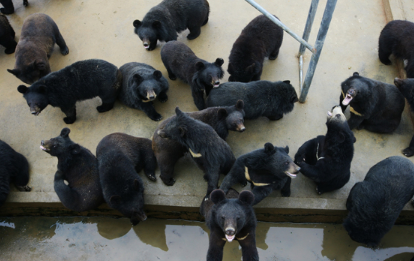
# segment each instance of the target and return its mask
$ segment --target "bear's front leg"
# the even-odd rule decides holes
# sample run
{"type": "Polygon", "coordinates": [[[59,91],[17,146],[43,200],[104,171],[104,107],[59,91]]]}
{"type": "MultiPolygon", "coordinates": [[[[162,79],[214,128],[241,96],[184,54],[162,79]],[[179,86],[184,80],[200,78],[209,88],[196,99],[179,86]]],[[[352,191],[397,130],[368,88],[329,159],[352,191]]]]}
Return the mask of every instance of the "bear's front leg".
{"type": "Polygon", "coordinates": [[[76,120],[76,105],[72,106],[74,107],[66,108],[61,108],[61,111],[66,114],[67,117],[63,118],[64,122],[67,124],[71,124],[75,122],[76,120]]]}
{"type": "Polygon", "coordinates": [[[268,119],[272,121],[275,121],[280,119],[283,118],[283,113],[275,113],[275,114],[271,116],[267,116],[268,119]]]}
{"type": "Polygon", "coordinates": [[[242,249],[242,260],[245,261],[259,261],[259,258],[256,245],[255,234],[255,230],[251,229],[248,234],[246,238],[242,240],[238,240],[239,243],[242,249]]]}
{"type": "Polygon", "coordinates": [[[144,111],[149,118],[155,121],[159,121],[163,118],[162,117],[155,109],[153,105],[153,102],[145,102],[139,101],[139,104],[142,110],[143,111],[144,111]]]}
{"type": "Polygon", "coordinates": [[[349,126],[351,130],[356,128],[361,129],[362,129],[362,123],[364,120],[364,118],[355,114],[351,113],[351,117],[347,120],[349,126]]]}
{"type": "MultiPolygon", "coordinates": [[[[205,200],[208,200],[210,194],[213,190],[218,188],[218,183],[220,172],[219,167],[215,167],[213,168],[212,168],[205,170],[205,174],[204,177],[208,183],[208,187],[207,192],[205,198],[205,200]]],[[[203,164],[205,166],[209,164],[203,164]]]]}
{"type": "Polygon", "coordinates": [[[164,102],[168,101],[168,97],[166,93],[166,91],[161,91],[163,92],[160,92],[158,96],[158,100],[162,103],[166,103],[164,102]]]}
{"type": "Polygon", "coordinates": [[[285,184],[283,188],[281,190],[281,195],[284,197],[290,197],[291,193],[291,188],[290,190],[291,183],[291,179],[289,176],[288,179],[285,184]]]}
{"type": "Polygon", "coordinates": [[[411,141],[409,145],[409,147],[405,148],[407,149],[402,150],[402,152],[406,157],[410,157],[414,155],[414,136],[413,136],[411,141]]]}
{"type": "Polygon", "coordinates": [[[222,182],[219,188],[225,192],[225,195],[233,185],[237,183],[241,183],[243,186],[247,186],[247,181],[244,175],[245,171],[244,165],[240,166],[236,161],[230,171],[225,177],[222,182]]]}
{"type": "Polygon", "coordinates": [[[220,233],[223,234],[222,236],[219,235],[221,234],[214,231],[211,231],[209,239],[209,246],[207,254],[207,261],[222,261],[223,255],[223,249],[226,242],[224,239],[224,233],[220,233]]]}
{"type": "Polygon", "coordinates": [[[204,91],[199,90],[197,86],[192,86],[192,94],[194,101],[195,104],[198,109],[198,110],[202,110],[206,108],[206,105],[204,99],[204,91]]]}

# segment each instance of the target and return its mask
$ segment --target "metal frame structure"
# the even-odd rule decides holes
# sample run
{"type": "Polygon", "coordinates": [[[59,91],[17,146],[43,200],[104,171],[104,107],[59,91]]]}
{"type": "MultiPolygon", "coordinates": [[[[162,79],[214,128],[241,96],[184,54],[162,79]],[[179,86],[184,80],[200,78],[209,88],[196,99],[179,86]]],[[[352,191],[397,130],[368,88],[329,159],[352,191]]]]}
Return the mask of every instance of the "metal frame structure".
{"type": "Polygon", "coordinates": [[[309,37],[315,16],[316,11],[318,6],[319,0],[312,0],[304,32],[302,39],[280,21],[253,0],[245,0],[263,14],[289,34],[301,44],[299,50],[298,59],[299,57],[299,83],[301,87],[300,90],[301,93],[299,99],[301,103],[305,102],[316,68],[324,43],[336,4],[338,0],[328,0],[325,9],[314,47],[313,47],[307,42],[309,37]],[[303,79],[303,55],[306,49],[305,48],[309,49],[312,53],[312,55],[304,82],[303,79]]]}

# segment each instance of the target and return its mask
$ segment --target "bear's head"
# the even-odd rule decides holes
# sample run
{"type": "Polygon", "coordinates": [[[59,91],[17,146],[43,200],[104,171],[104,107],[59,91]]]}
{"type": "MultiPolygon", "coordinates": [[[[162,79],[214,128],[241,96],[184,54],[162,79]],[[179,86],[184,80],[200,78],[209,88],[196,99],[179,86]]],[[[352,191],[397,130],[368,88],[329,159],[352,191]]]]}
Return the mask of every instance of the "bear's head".
{"type": "Polygon", "coordinates": [[[196,72],[192,78],[192,82],[201,90],[205,90],[205,87],[215,88],[219,87],[220,83],[220,79],[222,79],[224,75],[224,72],[221,66],[224,62],[224,60],[218,57],[214,63],[205,63],[201,61],[196,62],[195,66],[196,70],[196,72]]]}
{"type": "Polygon", "coordinates": [[[238,233],[250,222],[252,222],[251,218],[255,220],[255,216],[252,207],[254,200],[254,196],[252,192],[248,191],[242,191],[239,195],[237,199],[227,199],[225,194],[223,190],[217,189],[211,192],[210,197],[211,201],[215,204],[212,210],[212,217],[217,225],[219,226],[225,235],[225,239],[229,242],[233,241],[238,233]]]}
{"type": "Polygon", "coordinates": [[[40,114],[40,113],[49,103],[47,96],[47,88],[45,85],[35,84],[30,87],[29,88],[23,85],[18,86],[17,90],[21,93],[23,94],[23,96],[26,100],[32,114],[36,116],[40,114]]]}
{"type": "Polygon", "coordinates": [[[218,109],[218,116],[219,120],[225,119],[227,129],[229,130],[241,132],[245,131],[244,120],[245,113],[243,107],[244,109],[244,103],[242,100],[238,100],[234,106],[230,106],[218,109]]]}
{"type": "Polygon", "coordinates": [[[237,64],[229,63],[228,66],[228,70],[227,70],[230,75],[228,81],[235,82],[244,82],[246,83],[252,81],[254,77],[260,74],[262,69],[262,67],[261,63],[255,62],[252,63],[247,65],[243,64],[237,64]]]}
{"type": "Polygon", "coordinates": [[[281,112],[285,114],[290,112],[292,111],[294,107],[294,103],[299,102],[298,97],[294,87],[290,84],[290,80],[286,80],[281,82],[280,81],[272,83],[274,87],[275,93],[276,94],[280,97],[282,101],[279,108],[281,112]]]}
{"type": "Polygon", "coordinates": [[[331,144],[337,145],[347,141],[352,143],[357,142],[355,138],[352,131],[351,131],[347,122],[346,117],[343,113],[341,107],[339,105],[332,107],[332,110],[327,112],[327,121],[326,123],[328,131],[326,135],[327,136],[331,137],[328,139],[331,144]]]}
{"type": "Polygon", "coordinates": [[[147,102],[155,100],[157,96],[160,92],[161,90],[160,85],[161,85],[165,84],[165,80],[163,83],[162,73],[160,71],[156,70],[152,73],[154,74],[145,75],[135,74],[133,77],[133,82],[131,87],[138,99],[142,100],[143,102],[147,102]]]}
{"type": "Polygon", "coordinates": [[[189,127],[187,126],[192,126],[195,124],[192,124],[195,120],[190,117],[184,113],[178,108],[180,107],[176,107],[176,117],[172,118],[164,127],[159,129],[156,133],[162,138],[171,139],[179,142],[182,143],[184,142],[189,127]]]}
{"type": "Polygon", "coordinates": [[[399,89],[402,94],[407,100],[409,104],[414,104],[414,79],[408,78],[409,79],[405,79],[395,78],[394,81],[395,86],[399,89]]]}
{"type": "Polygon", "coordinates": [[[37,81],[44,76],[45,76],[51,72],[50,68],[49,63],[46,59],[46,61],[40,60],[34,60],[36,61],[30,63],[18,66],[18,68],[12,69],[7,69],[8,72],[14,75],[19,79],[25,83],[28,84],[32,84],[37,81]]]}
{"type": "Polygon", "coordinates": [[[346,106],[352,102],[350,101],[352,101],[358,100],[359,97],[363,98],[366,96],[358,96],[359,93],[365,93],[369,95],[370,91],[368,87],[367,83],[364,77],[361,77],[358,72],[354,72],[353,75],[343,82],[341,84],[342,94],[343,98],[342,105],[346,106]]]}
{"type": "Polygon", "coordinates": [[[141,22],[142,21],[136,20],[133,23],[135,33],[137,34],[143,43],[144,48],[149,51],[156,49],[157,41],[159,39],[158,32],[162,29],[162,25],[160,21],[153,21],[149,24],[146,25],[141,22]]]}
{"type": "Polygon", "coordinates": [[[64,154],[79,154],[81,150],[81,146],[77,144],[72,141],[69,137],[70,129],[68,128],[63,128],[59,136],[56,137],[49,140],[42,140],[41,143],[40,149],[41,149],[46,152],[53,156],[60,156],[64,154]]]}
{"type": "MultiPolygon", "coordinates": [[[[288,155],[289,151],[289,147],[287,145],[285,148],[281,147],[275,147],[269,142],[264,145],[264,151],[267,156],[271,159],[268,164],[271,164],[273,169],[275,170],[274,175],[278,176],[282,173],[287,176],[291,178],[296,178],[296,174],[300,171],[300,167],[295,164],[290,156],[288,155]]],[[[255,166],[256,169],[260,169],[260,166],[255,166]]],[[[261,164],[261,161],[255,163],[257,164],[261,164]]]]}

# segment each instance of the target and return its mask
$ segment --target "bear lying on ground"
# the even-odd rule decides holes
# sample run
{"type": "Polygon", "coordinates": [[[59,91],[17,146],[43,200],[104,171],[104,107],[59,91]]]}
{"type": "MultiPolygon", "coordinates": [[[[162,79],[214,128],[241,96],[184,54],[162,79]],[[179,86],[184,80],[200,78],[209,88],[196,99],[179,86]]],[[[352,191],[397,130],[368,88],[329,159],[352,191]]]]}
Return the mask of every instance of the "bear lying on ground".
{"type": "Polygon", "coordinates": [[[208,21],[209,11],[209,3],[205,0],[163,0],[161,3],[150,9],[144,17],[142,21],[136,20],[133,23],[135,32],[142,41],[145,48],[149,51],[156,49],[157,40],[166,42],[174,40],[177,40],[177,32],[179,33],[188,28],[190,32],[186,37],[190,40],[197,38],[201,32],[201,26],[205,25],[208,21]]]}
{"type": "Polygon", "coordinates": [[[353,187],[350,192],[346,203],[346,207],[349,212],[347,217],[342,224],[353,241],[366,244],[373,248],[378,246],[383,236],[391,229],[403,208],[414,196],[414,164],[409,160],[405,158],[397,156],[393,156],[379,162],[370,169],[362,182],[357,182],[353,187]]]}
{"type": "Polygon", "coordinates": [[[354,146],[355,138],[346,121],[346,117],[342,112],[340,106],[335,106],[332,111],[328,111],[327,123],[327,132],[325,136],[319,136],[304,143],[299,149],[295,156],[295,163],[300,166],[302,174],[314,181],[317,185],[316,191],[320,194],[336,190],[344,186],[350,180],[350,169],[354,151],[354,146]]]}
{"type": "Polygon", "coordinates": [[[17,90],[22,93],[30,108],[31,113],[36,116],[49,104],[54,107],[60,107],[67,117],[64,118],[65,123],[70,124],[76,121],[76,102],[100,96],[103,105],[97,107],[98,112],[102,113],[112,109],[122,85],[122,75],[116,66],[103,60],[91,59],[77,62],[60,70],[47,75],[29,87],[22,85],[18,86],[17,90]]]}
{"type": "Polygon", "coordinates": [[[27,185],[29,181],[29,167],[27,159],[21,154],[17,152],[6,143],[0,140],[0,207],[4,203],[9,193],[10,189],[10,183],[13,182],[16,187],[19,191],[31,191],[31,188],[27,185]]]}
{"type": "Polygon", "coordinates": [[[99,165],[100,180],[105,200],[110,207],[116,209],[130,219],[131,223],[135,226],[141,221],[146,220],[146,215],[144,211],[144,189],[143,182],[138,174],[143,168],[145,174],[151,181],[155,181],[156,159],[151,148],[151,140],[144,138],[140,138],[121,133],[113,133],[103,138],[97,146],[96,153],[98,159],[99,165]]]}
{"type": "MultiPolygon", "coordinates": [[[[199,120],[211,126],[223,140],[226,140],[229,130],[241,132],[245,131],[243,116],[244,116],[243,105],[244,107],[243,101],[239,100],[236,105],[223,107],[212,107],[199,111],[186,113],[191,117],[197,120],[199,120]]],[[[155,131],[152,140],[152,147],[161,171],[160,177],[166,185],[172,186],[175,182],[174,175],[174,167],[176,163],[188,150],[187,148],[176,141],[169,139],[164,139],[159,136],[157,131],[164,128],[166,124],[167,124],[177,116],[172,116],[161,123],[155,131]]]]}
{"type": "Polygon", "coordinates": [[[242,31],[240,36],[236,40],[231,50],[229,58],[228,71],[230,75],[229,81],[243,82],[247,82],[260,80],[263,66],[264,58],[269,56],[269,60],[275,60],[279,54],[279,50],[283,40],[283,29],[281,28],[264,15],[259,15],[250,22],[242,31]]]}
{"type": "Polygon", "coordinates": [[[6,16],[1,14],[0,15],[0,45],[4,46],[6,48],[4,52],[7,54],[10,54],[14,52],[16,47],[17,43],[15,40],[15,32],[11,26],[6,16]]]}
{"type": "Polygon", "coordinates": [[[26,18],[23,24],[19,41],[16,48],[15,54],[16,62],[13,70],[8,69],[8,71],[27,84],[31,84],[51,72],[50,66],[48,60],[52,54],[55,42],[60,48],[61,54],[66,55],[70,52],[56,24],[51,17],[45,14],[35,13],[26,18]]]}
{"type": "MultiPolygon", "coordinates": [[[[12,0],[0,0],[0,2],[3,6],[5,8],[0,8],[0,12],[4,14],[10,14],[14,13],[14,6],[12,0]]],[[[28,5],[28,0],[23,0],[23,5],[27,7],[28,5]]]]}
{"type": "Polygon", "coordinates": [[[408,78],[414,78],[414,52],[413,48],[414,44],[414,23],[408,21],[398,20],[393,20],[388,23],[383,29],[380,34],[379,41],[379,46],[378,50],[379,58],[382,63],[386,65],[390,65],[391,63],[389,57],[392,53],[396,58],[402,59],[407,61],[407,65],[405,66],[405,70],[408,78]]]}
{"type": "Polygon", "coordinates": [[[163,118],[155,109],[152,101],[154,101],[158,96],[159,102],[166,102],[168,99],[167,92],[169,88],[168,81],[163,77],[161,72],[146,64],[140,63],[132,62],[123,65],[119,68],[123,77],[123,81],[122,88],[119,95],[119,100],[130,107],[144,111],[148,117],[155,121],[159,121],[163,118]]]}
{"type": "Polygon", "coordinates": [[[233,104],[238,100],[243,100],[244,102],[245,119],[255,119],[261,116],[265,116],[270,120],[278,120],[282,118],[283,114],[287,114],[293,110],[294,104],[298,99],[295,89],[290,83],[290,81],[276,82],[262,81],[249,82],[251,83],[230,82],[224,83],[220,85],[220,88],[216,88],[211,91],[206,101],[207,107],[220,106],[228,106],[233,104]]]}
{"type": "Polygon", "coordinates": [[[349,104],[351,117],[348,119],[348,123],[351,130],[355,128],[360,129],[364,128],[369,131],[381,133],[391,133],[398,127],[405,104],[404,98],[400,91],[393,85],[381,82],[360,76],[356,71],[353,75],[341,83],[342,93],[340,97],[340,104],[343,112],[349,104]]]}
{"type": "Polygon", "coordinates": [[[227,174],[235,161],[235,158],[229,145],[221,138],[218,135],[211,126],[198,120],[196,120],[184,113],[177,107],[176,110],[176,117],[171,119],[162,129],[158,129],[157,134],[162,138],[167,138],[176,141],[186,148],[190,153],[193,159],[204,172],[204,179],[209,183],[205,199],[208,199],[208,197],[213,190],[217,188],[220,173],[227,174]]]}
{"type": "Polygon", "coordinates": [[[63,205],[71,210],[80,212],[95,209],[104,202],[99,178],[98,167],[98,162],[95,156],[87,149],[73,142],[69,137],[70,129],[64,127],[59,136],[48,140],[42,140],[40,148],[52,156],[56,156],[58,159],[57,172],[55,173],[54,184],[55,191],[63,205]],[[65,184],[65,179],[68,183],[68,185],[65,184]]]}
{"type": "Polygon", "coordinates": [[[257,223],[255,214],[252,206],[254,201],[254,195],[249,191],[243,191],[239,194],[236,190],[231,189],[227,195],[221,190],[216,188],[211,194],[209,200],[203,200],[200,208],[200,212],[205,218],[207,227],[210,229],[209,246],[206,261],[222,260],[223,256],[223,248],[226,242],[231,242],[235,239],[238,241],[242,249],[242,256],[244,261],[258,261],[259,258],[256,246],[255,231],[257,223]]]}
{"type": "MultiPolygon", "coordinates": [[[[224,72],[221,66],[224,62],[222,58],[217,58],[213,64],[197,57],[190,48],[183,43],[176,41],[171,41],[164,45],[161,50],[161,58],[167,70],[170,79],[174,81],[177,77],[189,84],[190,84],[193,98],[196,106],[199,110],[205,109],[206,107],[204,95],[208,96],[211,90],[218,87],[222,78],[223,78],[224,72]]],[[[232,105],[238,100],[236,99],[232,105]]]]}
{"type": "Polygon", "coordinates": [[[291,193],[290,189],[291,179],[296,177],[295,174],[299,172],[300,168],[294,164],[292,159],[288,155],[289,151],[289,147],[284,148],[280,147],[275,147],[270,143],[266,143],[263,149],[259,149],[243,155],[238,158],[220,186],[220,189],[227,193],[234,184],[239,183],[246,187],[248,181],[251,185],[253,194],[254,194],[255,198],[253,205],[258,204],[274,190],[281,190],[282,196],[289,197],[291,193]]]}

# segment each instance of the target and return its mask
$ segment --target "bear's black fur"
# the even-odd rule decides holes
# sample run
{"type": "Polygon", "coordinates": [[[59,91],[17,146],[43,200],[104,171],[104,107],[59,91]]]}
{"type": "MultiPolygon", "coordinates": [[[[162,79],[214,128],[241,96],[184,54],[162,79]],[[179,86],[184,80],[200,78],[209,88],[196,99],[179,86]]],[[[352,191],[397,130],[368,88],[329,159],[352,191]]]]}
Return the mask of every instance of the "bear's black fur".
{"type": "Polygon", "coordinates": [[[243,261],[258,261],[259,257],[257,252],[255,235],[257,222],[255,214],[252,206],[254,201],[254,195],[249,191],[243,191],[239,194],[236,190],[230,190],[227,195],[220,189],[216,189],[211,194],[208,200],[203,199],[200,209],[201,214],[205,217],[207,227],[210,229],[209,246],[206,261],[221,261],[223,257],[223,248],[227,240],[231,243],[234,239],[238,240],[242,250],[243,261]]]}
{"type": "Polygon", "coordinates": [[[295,163],[299,165],[301,169],[300,172],[307,177],[314,181],[317,185],[316,191],[320,194],[336,190],[344,186],[350,180],[350,169],[354,151],[354,146],[355,138],[346,121],[346,117],[342,112],[340,106],[335,106],[328,114],[326,125],[327,125],[327,132],[325,136],[319,136],[304,143],[295,155],[295,163]]]}
{"type": "Polygon", "coordinates": [[[348,119],[348,123],[351,130],[355,128],[360,129],[364,128],[369,131],[380,133],[391,133],[398,127],[405,104],[404,98],[400,91],[393,85],[363,77],[356,72],[353,75],[341,83],[342,92],[340,98],[340,104],[343,112],[349,104],[351,117],[348,119]]]}
{"type": "Polygon", "coordinates": [[[231,50],[229,58],[228,71],[230,75],[229,81],[244,82],[256,81],[260,79],[262,73],[264,58],[269,56],[269,60],[273,60],[277,58],[283,39],[283,29],[274,23],[264,15],[259,15],[250,22],[242,31],[240,36],[236,40],[231,50]]]}
{"type": "Polygon", "coordinates": [[[2,14],[0,14],[0,45],[4,46],[6,48],[4,52],[8,54],[14,53],[17,43],[15,40],[15,32],[9,22],[6,16],[2,14]]]}
{"type": "Polygon", "coordinates": [[[217,188],[220,173],[227,174],[235,161],[235,158],[230,147],[214,130],[211,126],[198,120],[196,120],[184,113],[177,107],[176,110],[176,117],[171,119],[164,127],[163,129],[158,129],[157,134],[162,138],[167,138],[175,141],[179,143],[187,149],[188,149],[193,159],[204,172],[204,178],[208,183],[208,187],[206,197],[207,199],[212,190],[217,188]]]}
{"type": "Polygon", "coordinates": [[[290,189],[291,179],[296,177],[296,175],[300,169],[289,156],[289,147],[275,147],[270,143],[266,143],[263,149],[256,150],[238,157],[236,161],[228,174],[224,179],[220,187],[226,194],[229,191],[230,187],[237,183],[239,183],[246,187],[248,181],[251,185],[253,194],[254,194],[255,198],[253,205],[257,204],[270,194],[274,190],[281,190],[282,196],[289,197],[291,193],[290,189]]]}
{"type": "Polygon", "coordinates": [[[110,207],[116,209],[131,220],[132,225],[136,225],[141,221],[146,220],[146,215],[144,211],[144,189],[143,182],[138,174],[143,168],[145,174],[150,180],[155,181],[156,158],[151,148],[151,140],[144,138],[140,138],[121,133],[113,133],[103,138],[97,146],[96,153],[98,159],[99,165],[100,180],[105,200],[110,207]]]}
{"type": "Polygon", "coordinates": [[[112,109],[122,85],[122,74],[115,65],[105,61],[96,59],[91,59],[77,62],[58,71],[49,74],[39,80],[28,88],[23,85],[18,86],[18,90],[26,100],[30,108],[31,113],[36,116],[49,104],[54,107],[60,107],[67,117],[64,118],[65,123],[70,124],[76,121],[76,102],[100,96],[103,105],[97,107],[98,112],[105,112],[112,109]]]}
{"type": "MultiPolygon", "coordinates": [[[[3,6],[5,8],[0,8],[0,12],[4,14],[10,14],[14,13],[14,6],[12,0],[0,0],[0,2],[3,6]]],[[[28,5],[28,0],[23,0],[23,5],[27,7],[28,5]]]]}
{"type": "Polygon", "coordinates": [[[99,178],[98,167],[98,162],[95,156],[87,149],[73,142],[69,137],[70,129],[64,127],[59,136],[48,140],[42,140],[40,148],[51,155],[58,157],[57,171],[54,178],[54,188],[56,193],[64,206],[74,211],[82,212],[96,208],[104,202],[99,178]],[[68,185],[65,184],[65,179],[68,183],[68,185]]]}
{"type": "MultiPolygon", "coordinates": [[[[199,111],[186,113],[191,117],[201,121],[211,126],[223,140],[226,140],[229,130],[241,132],[245,131],[243,116],[244,116],[243,101],[238,101],[236,105],[223,107],[212,107],[199,111]]],[[[174,175],[174,167],[176,163],[188,150],[186,147],[173,140],[161,138],[158,134],[158,130],[162,129],[176,116],[172,116],[161,123],[155,131],[152,140],[152,147],[161,171],[160,177],[166,185],[172,186],[175,182],[174,175]]]]}
{"type": "Polygon", "coordinates": [[[150,51],[156,48],[157,40],[166,42],[174,40],[177,40],[177,32],[179,33],[188,28],[190,32],[186,37],[190,40],[197,38],[201,32],[201,26],[205,25],[208,21],[209,11],[209,4],[207,0],[163,0],[161,3],[150,9],[144,17],[142,21],[136,20],[133,23],[135,33],[137,34],[142,41],[145,48],[150,51]]]}
{"type": "Polygon", "coordinates": [[[50,66],[48,60],[52,54],[55,42],[60,48],[61,54],[66,55],[70,52],[56,24],[51,17],[45,14],[35,13],[26,18],[23,24],[19,41],[16,48],[15,55],[16,60],[14,69],[8,71],[27,84],[31,84],[51,72],[50,66]]]}
{"type": "Polygon", "coordinates": [[[403,208],[414,196],[414,164],[408,159],[398,156],[393,156],[381,161],[372,167],[370,169],[362,182],[357,182],[353,187],[350,192],[346,203],[346,207],[349,212],[343,224],[352,240],[365,244],[373,248],[378,246],[383,236],[391,229],[403,208]]]}
{"type": "MultiPolygon", "coordinates": [[[[189,84],[190,84],[193,98],[196,106],[199,110],[205,109],[206,107],[204,96],[204,93],[207,97],[212,89],[218,87],[222,78],[223,78],[224,72],[221,66],[224,62],[222,58],[217,58],[213,64],[197,57],[189,47],[183,43],[176,41],[171,41],[164,45],[161,50],[161,58],[167,70],[170,79],[174,81],[177,77],[189,84]]],[[[233,104],[238,100],[236,99],[234,103],[233,104]]]]}
{"type": "Polygon", "coordinates": [[[221,84],[220,87],[212,90],[206,101],[207,107],[220,106],[228,106],[233,104],[238,100],[244,100],[245,119],[255,119],[261,116],[265,116],[270,120],[279,120],[286,114],[292,111],[294,107],[294,103],[298,101],[298,97],[294,88],[290,83],[290,81],[277,82],[263,81],[257,81],[248,83],[234,82],[229,82],[221,84]]]}
{"type": "Polygon", "coordinates": [[[0,207],[4,203],[9,193],[10,189],[10,183],[13,182],[17,189],[21,191],[31,191],[31,188],[27,185],[29,181],[29,167],[27,159],[21,154],[17,152],[6,143],[0,140],[0,207]]]}
{"type": "Polygon", "coordinates": [[[165,102],[169,99],[166,93],[170,87],[167,81],[159,70],[155,70],[152,66],[141,63],[132,62],[123,65],[119,68],[123,77],[123,81],[122,88],[119,95],[119,100],[130,107],[144,111],[148,117],[155,121],[159,121],[163,118],[155,109],[152,101],[154,101],[158,96],[159,102],[165,102]]]}
{"type": "Polygon", "coordinates": [[[400,20],[393,20],[388,23],[383,29],[380,34],[379,41],[379,46],[378,50],[379,58],[382,63],[386,65],[390,65],[391,63],[389,57],[392,53],[396,58],[407,60],[407,64],[405,67],[407,78],[414,78],[414,52],[413,48],[414,44],[414,23],[408,21],[400,20]]]}

